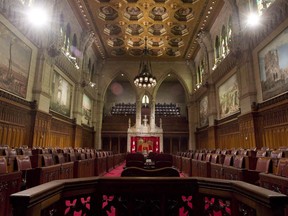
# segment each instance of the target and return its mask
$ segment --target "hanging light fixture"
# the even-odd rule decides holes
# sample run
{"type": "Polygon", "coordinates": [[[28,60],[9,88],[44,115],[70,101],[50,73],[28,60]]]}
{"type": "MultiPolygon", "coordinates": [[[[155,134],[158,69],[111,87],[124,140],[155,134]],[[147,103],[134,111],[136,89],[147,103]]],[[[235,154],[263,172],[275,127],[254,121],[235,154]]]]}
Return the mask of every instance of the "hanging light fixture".
{"type": "Polygon", "coordinates": [[[148,61],[147,56],[148,51],[147,48],[147,39],[145,36],[145,46],[142,59],[139,66],[139,71],[138,75],[134,78],[134,83],[137,87],[142,88],[150,88],[155,86],[157,82],[155,77],[153,76],[152,75],[151,62],[148,61]]]}

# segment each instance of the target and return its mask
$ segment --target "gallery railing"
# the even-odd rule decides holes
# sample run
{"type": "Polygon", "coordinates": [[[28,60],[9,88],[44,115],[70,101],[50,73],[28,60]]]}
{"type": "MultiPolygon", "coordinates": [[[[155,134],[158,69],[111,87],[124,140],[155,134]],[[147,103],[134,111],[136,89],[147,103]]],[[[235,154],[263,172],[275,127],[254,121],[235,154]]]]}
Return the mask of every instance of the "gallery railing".
{"type": "Polygon", "coordinates": [[[231,215],[235,216],[246,215],[276,216],[284,215],[284,210],[285,206],[288,202],[287,196],[243,182],[202,178],[191,178],[167,177],[163,178],[133,177],[112,178],[104,177],[85,178],[53,181],[27,190],[12,194],[10,198],[12,203],[14,216],[42,215],[123,215],[127,216],[146,215],[160,215],[164,216],[171,215],[231,215]]]}

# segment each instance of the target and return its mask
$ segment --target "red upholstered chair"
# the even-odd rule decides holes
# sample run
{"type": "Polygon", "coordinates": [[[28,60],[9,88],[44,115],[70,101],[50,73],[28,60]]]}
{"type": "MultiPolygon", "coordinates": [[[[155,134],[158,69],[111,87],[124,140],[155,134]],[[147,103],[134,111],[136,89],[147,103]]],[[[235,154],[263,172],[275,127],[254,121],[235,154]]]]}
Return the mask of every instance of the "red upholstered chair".
{"type": "Polygon", "coordinates": [[[168,167],[172,167],[173,163],[173,159],[172,155],[163,153],[164,154],[157,154],[154,159],[155,159],[155,167],[158,168],[168,167]]]}
{"type": "Polygon", "coordinates": [[[281,176],[288,177],[288,158],[281,158],[278,163],[277,169],[276,171],[276,175],[281,176]]]}
{"type": "Polygon", "coordinates": [[[21,155],[21,157],[19,154],[17,157],[16,155],[17,169],[18,171],[29,170],[27,169],[32,169],[30,157],[28,156],[21,155]]]}
{"type": "Polygon", "coordinates": [[[266,157],[267,155],[267,151],[265,150],[258,150],[256,153],[256,157],[266,157]]]}
{"type": "Polygon", "coordinates": [[[139,153],[128,153],[126,157],[126,167],[138,167],[143,168],[144,166],[145,161],[144,156],[143,154],[139,153]]]}
{"type": "Polygon", "coordinates": [[[33,172],[30,157],[25,155],[17,155],[16,158],[15,163],[16,161],[15,167],[16,165],[15,169],[22,172],[22,179],[21,190],[23,190],[27,188],[27,185],[28,185],[33,181],[33,172]],[[27,180],[29,183],[27,184],[27,180]]]}
{"type": "Polygon", "coordinates": [[[61,153],[57,153],[59,154],[54,154],[54,156],[56,164],[60,164],[65,163],[65,158],[63,154],[61,153]]]}
{"type": "Polygon", "coordinates": [[[259,173],[271,173],[272,171],[272,162],[271,158],[265,157],[259,157],[257,161],[257,162],[255,170],[248,170],[246,175],[245,176],[245,181],[249,183],[258,185],[259,183],[259,173]]]}
{"type": "Polygon", "coordinates": [[[7,161],[5,157],[0,157],[0,174],[4,174],[8,172],[7,161]]]}
{"type": "Polygon", "coordinates": [[[223,166],[231,166],[233,163],[233,155],[229,154],[230,155],[225,155],[224,162],[223,161],[223,166]]]}
{"type": "Polygon", "coordinates": [[[54,163],[53,159],[52,154],[43,154],[42,157],[42,166],[44,166],[45,167],[54,165],[54,163]]]}
{"type": "Polygon", "coordinates": [[[234,158],[233,167],[241,169],[244,168],[244,156],[242,155],[238,155],[234,158]]]}
{"type": "Polygon", "coordinates": [[[272,171],[271,167],[272,169],[271,164],[272,166],[271,162],[271,158],[265,157],[260,157],[262,158],[258,158],[256,166],[256,169],[255,170],[259,172],[269,173],[272,171]]]}

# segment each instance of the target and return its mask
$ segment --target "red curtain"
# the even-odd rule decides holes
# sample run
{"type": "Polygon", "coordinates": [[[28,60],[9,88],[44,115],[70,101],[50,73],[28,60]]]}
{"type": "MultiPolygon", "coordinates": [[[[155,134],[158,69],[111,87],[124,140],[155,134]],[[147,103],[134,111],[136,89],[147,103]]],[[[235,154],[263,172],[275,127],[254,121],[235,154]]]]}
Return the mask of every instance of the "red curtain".
{"type": "Polygon", "coordinates": [[[131,137],[131,147],[130,151],[133,153],[138,152],[147,151],[147,153],[151,151],[158,153],[159,153],[160,149],[160,139],[159,137],[149,136],[144,137],[134,136],[136,137],[131,137]],[[138,141],[140,140],[141,142],[138,141]],[[153,145],[150,145],[151,144],[153,145]]]}

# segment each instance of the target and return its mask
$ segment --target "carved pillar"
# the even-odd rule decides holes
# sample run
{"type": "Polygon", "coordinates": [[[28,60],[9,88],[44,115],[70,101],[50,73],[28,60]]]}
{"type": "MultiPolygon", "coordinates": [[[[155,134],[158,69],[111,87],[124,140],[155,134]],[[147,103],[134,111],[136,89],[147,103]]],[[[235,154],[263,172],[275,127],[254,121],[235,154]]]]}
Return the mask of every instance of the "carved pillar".
{"type": "Polygon", "coordinates": [[[74,105],[73,114],[73,118],[75,118],[76,122],[76,124],[81,125],[82,121],[82,114],[83,98],[83,87],[82,89],[81,84],[77,84],[75,87],[75,92],[74,105]]]}
{"type": "Polygon", "coordinates": [[[95,113],[93,120],[93,124],[95,129],[95,131],[94,148],[99,149],[103,148],[102,147],[102,142],[101,137],[102,127],[103,109],[104,104],[103,100],[98,100],[93,107],[94,113],[93,111],[93,115],[95,113]]]}
{"type": "Polygon", "coordinates": [[[150,123],[151,129],[155,128],[155,99],[153,98],[150,103],[150,123]]]}
{"type": "Polygon", "coordinates": [[[195,135],[197,124],[197,116],[199,116],[194,114],[197,113],[197,105],[194,101],[193,103],[189,103],[187,106],[188,110],[188,114],[189,130],[189,144],[188,149],[191,150],[195,150],[196,148],[196,139],[195,135]]]}
{"type": "Polygon", "coordinates": [[[137,96],[136,103],[136,124],[135,124],[137,129],[138,128],[141,126],[141,108],[142,104],[141,100],[139,96],[137,96]]]}
{"type": "Polygon", "coordinates": [[[208,87],[208,116],[209,126],[214,126],[215,122],[215,121],[217,118],[217,110],[216,97],[216,93],[215,86],[211,84],[208,84],[207,89],[208,87]]]}

